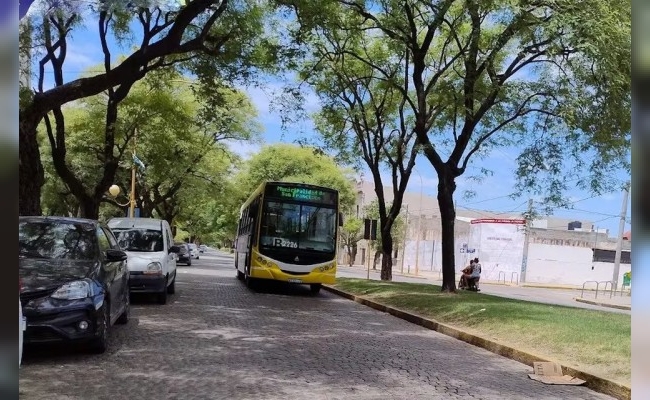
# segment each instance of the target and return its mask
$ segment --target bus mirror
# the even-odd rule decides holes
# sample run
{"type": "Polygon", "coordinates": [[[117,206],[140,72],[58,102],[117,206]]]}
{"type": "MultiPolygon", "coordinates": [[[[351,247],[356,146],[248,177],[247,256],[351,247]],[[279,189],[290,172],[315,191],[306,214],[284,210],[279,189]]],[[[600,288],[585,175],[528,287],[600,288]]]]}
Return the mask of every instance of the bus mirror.
{"type": "Polygon", "coordinates": [[[339,225],[341,228],[344,224],[343,214],[341,213],[339,213],[339,225]]]}

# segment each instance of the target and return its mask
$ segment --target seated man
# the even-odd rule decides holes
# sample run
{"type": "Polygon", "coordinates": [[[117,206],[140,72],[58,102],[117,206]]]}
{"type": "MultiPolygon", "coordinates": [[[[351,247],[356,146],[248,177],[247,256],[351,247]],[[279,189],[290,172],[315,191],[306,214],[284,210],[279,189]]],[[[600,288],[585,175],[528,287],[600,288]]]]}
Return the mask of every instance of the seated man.
{"type": "Polygon", "coordinates": [[[478,258],[473,259],[473,268],[471,274],[467,277],[467,281],[469,288],[473,290],[480,291],[478,287],[478,283],[480,279],[481,271],[481,265],[478,258]]]}
{"type": "Polygon", "coordinates": [[[470,265],[463,269],[462,271],[462,275],[459,282],[459,287],[460,289],[464,289],[468,287],[469,286],[468,281],[474,268],[474,260],[470,260],[470,265]]]}

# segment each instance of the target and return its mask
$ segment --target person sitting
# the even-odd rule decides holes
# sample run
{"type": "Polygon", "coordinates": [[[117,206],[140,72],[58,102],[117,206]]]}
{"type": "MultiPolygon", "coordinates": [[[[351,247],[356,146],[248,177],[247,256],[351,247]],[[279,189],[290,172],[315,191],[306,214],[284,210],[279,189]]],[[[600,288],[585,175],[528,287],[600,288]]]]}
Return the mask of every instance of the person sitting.
{"type": "Polygon", "coordinates": [[[468,286],[471,290],[480,291],[478,284],[480,280],[481,270],[481,265],[479,261],[478,257],[473,260],[473,267],[472,271],[467,278],[466,277],[468,286]]]}
{"type": "Polygon", "coordinates": [[[470,260],[470,265],[466,267],[462,270],[462,274],[460,278],[459,285],[460,290],[461,289],[469,288],[468,279],[471,275],[474,268],[474,260],[470,260]]]}

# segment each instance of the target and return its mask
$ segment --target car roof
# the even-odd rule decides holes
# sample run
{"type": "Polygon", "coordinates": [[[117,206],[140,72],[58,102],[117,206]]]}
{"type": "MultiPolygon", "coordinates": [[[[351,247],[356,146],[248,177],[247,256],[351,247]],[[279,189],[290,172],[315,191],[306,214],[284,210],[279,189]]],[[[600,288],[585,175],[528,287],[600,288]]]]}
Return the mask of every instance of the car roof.
{"type": "Polygon", "coordinates": [[[71,217],[59,216],[19,216],[19,222],[50,222],[71,223],[93,225],[100,225],[99,221],[91,219],[71,217]]]}
{"type": "Polygon", "coordinates": [[[128,228],[139,228],[160,230],[162,226],[162,219],[146,218],[113,218],[108,221],[108,225],[111,229],[128,228]]]}

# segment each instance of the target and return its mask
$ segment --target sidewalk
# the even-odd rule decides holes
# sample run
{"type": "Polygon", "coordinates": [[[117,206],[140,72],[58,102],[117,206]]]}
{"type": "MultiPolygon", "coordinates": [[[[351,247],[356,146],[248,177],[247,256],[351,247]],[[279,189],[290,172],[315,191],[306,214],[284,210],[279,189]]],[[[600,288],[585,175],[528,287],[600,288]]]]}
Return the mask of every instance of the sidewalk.
{"type": "MultiPolygon", "coordinates": [[[[605,311],[624,313],[631,313],[631,296],[625,293],[621,297],[620,293],[610,296],[610,292],[598,291],[597,298],[594,290],[585,290],[583,294],[580,289],[568,287],[545,285],[519,285],[510,283],[483,281],[480,283],[481,293],[521,300],[557,305],[605,311]]],[[[393,268],[393,280],[397,282],[426,283],[441,285],[441,271],[420,271],[419,275],[410,274],[405,270],[403,274],[399,268],[393,268]]],[[[339,265],[339,276],[362,278],[367,277],[367,267],[359,265],[351,267],[344,265],[339,265]]],[[[380,280],[380,269],[374,270],[370,267],[370,278],[374,280],[380,280]]],[[[454,278],[458,281],[460,274],[454,278]]]]}

